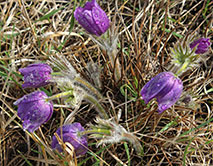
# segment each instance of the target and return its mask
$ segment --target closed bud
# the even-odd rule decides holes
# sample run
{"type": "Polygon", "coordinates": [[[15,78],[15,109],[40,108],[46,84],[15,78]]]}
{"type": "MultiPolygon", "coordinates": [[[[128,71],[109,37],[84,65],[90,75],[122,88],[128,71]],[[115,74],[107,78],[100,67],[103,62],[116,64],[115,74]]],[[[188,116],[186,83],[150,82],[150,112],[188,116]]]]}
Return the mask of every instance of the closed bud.
{"type": "Polygon", "coordinates": [[[74,15],[75,18],[83,28],[91,34],[98,36],[100,36],[104,33],[106,32],[109,27],[109,20],[106,14],[97,3],[96,0],[92,0],[91,2],[87,2],[83,8],[79,7],[75,10],[74,15]]]}
{"type": "Polygon", "coordinates": [[[196,54],[203,54],[207,52],[211,44],[210,39],[208,38],[201,38],[199,39],[194,41],[190,44],[190,48],[192,49],[197,46],[196,50],[195,51],[196,54]]]}
{"type": "Polygon", "coordinates": [[[158,103],[158,112],[161,113],[165,110],[169,108],[173,105],[174,105],[176,101],[180,98],[183,89],[183,85],[181,80],[177,77],[175,77],[173,73],[169,72],[163,72],[154,77],[142,88],[141,93],[142,97],[146,104],[151,100],[154,98],[156,98],[158,103]]]}
{"type": "MultiPolygon", "coordinates": [[[[87,143],[87,138],[85,135],[81,135],[80,131],[81,132],[85,131],[83,127],[82,127],[80,123],[74,122],[76,123],[64,125],[62,127],[58,128],[56,132],[61,139],[62,137],[62,139],[64,143],[67,142],[71,144],[74,148],[74,149],[76,156],[83,155],[87,152],[88,142],[87,143]],[[62,136],[61,134],[62,132],[62,136]]],[[[54,149],[56,149],[60,152],[62,152],[62,150],[61,146],[55,136],[53,136],[52,141],[51,147],[54,149]]]]}
{"type": "Polygon", "coordinates": [[[24,130],[28,130],[29,132],[33,132],[37,129],[44,123],[48,121],[52,115],[53,111],[53,106],[52,102],[48,102],[46,101],[47,95],[42,91],[36,91],[34,92],[24,96],[16,101],[16,102],[13,103],[16,105],[18,105],[18,115],[21,119],[23,122],[23,128],[24,130]]]}
{"type": "Polygon", "coordinates": [[[38,63],[36,64],[32,64],[24,68],[19,69],[19,73],[20,71],[23,76],[24,76],[23,81],[24,79],[24,84],[21,86],[24,88],[36,88],[44,86],[48,84],[51,78],[51,74],[52,70],[50,66],[46,64],[42,63],[38,63]]]}

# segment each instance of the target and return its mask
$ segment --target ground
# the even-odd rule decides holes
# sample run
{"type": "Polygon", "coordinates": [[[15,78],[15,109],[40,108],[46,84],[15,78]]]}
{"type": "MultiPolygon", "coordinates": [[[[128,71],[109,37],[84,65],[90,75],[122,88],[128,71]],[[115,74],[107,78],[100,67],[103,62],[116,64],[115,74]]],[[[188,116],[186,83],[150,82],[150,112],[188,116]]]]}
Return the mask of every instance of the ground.
{"type": "MultiPolygon", "coordinates": [[[[131,165],[135,166],[144,165],[161,166],[165,165],[208,166],[213,165],[213,141],[212,84],[212,52],[211,48],[202,58],[197,65],[183,72],[179,77],[183,82],[184,89],[180,100],[173,106],[161,114],[157,113],[157,102],[154,100],[147,105],[141,100],[140,90],[151,78],[161,72],[168,71],[173,67],[171,50],[177,42],[184,40],[186,36],[205,37],[212,38],[212,1],[208,0],[155,0],[146,0],[142,1],[132,0],[115,0],[103,1],[97,0],[98,3],[118,29],[119,34],[117,47],[118,51],[116,55],[121,66],[121,78],[116,80],[114,70],[106,54],[88,35],[73,17],[73,12],[76,7],[85,4],[87,0],[48,0],[44,1],[40,0],[29,1],[25,0],[10,0],[4,1],[0,0],[0,104],[0,165],[5,166],[36,165],[68,165],[69,161],[88,166],[93,165],[131,165]],[[17,115],[17,107],[13,103],[24,95],[39,89],[45,91],[49,96],[60,92],[59,88],[53,83],[42,88],[23,89],[21,86],[23,82],[21,74],[18,72],[19,68],[25,67],[29,64],[40,61],[47,62],[50,56],[60,55],[67,59],[74,67],[81,77],[98,88],[104,99],[101,103],[111,117],[116,117],[121,109],[121,116],[119,124],[137,137],[143,148],[143,154],[137,154],[132,145],[124,141],[96,146],[97,140],[89,137],[89,153],[78,158],[67,154],[59,155],[51,150],[51,138],[58,127],[62,125],[64,120],[74,109],[70,107],[55,107],[52,118],[32,134],[22,129],[22,121],[17,115]],[[100,84],[96,85],[95,80],[88,71],[88,66],[91,62],[97,64],[100,68],[100,84]],[[192,97],[186,101],[187,96],[192,97]]],[[[84,100],[75,116],[74,122],[79,122],[87,129],[89,123],[93,123],[98,115],[93,106],[84,100]]],[[[57,105],[64,105],[63,100],[57,100],[57,105]]]]}

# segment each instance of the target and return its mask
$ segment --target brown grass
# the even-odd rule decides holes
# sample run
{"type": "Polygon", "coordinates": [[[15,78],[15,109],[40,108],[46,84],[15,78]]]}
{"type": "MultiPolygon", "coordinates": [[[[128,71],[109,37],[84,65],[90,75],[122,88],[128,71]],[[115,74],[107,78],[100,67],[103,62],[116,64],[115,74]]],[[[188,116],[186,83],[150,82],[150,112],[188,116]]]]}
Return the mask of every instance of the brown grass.
{"type": "MultiPolygon", "coordinates": [[[[124,0],[97,1],[111,19],[117,13],[117,25],[120,33],[119,40],[120,47],[118,57],[122,66],[122,81],[115,83],[112,70],[107,67],[108,61],[100,49],[87,35],[76,21],[70,34],[70,23],[74,5],[74,1],[58,0],[36,0],[32,1],[24,0],[10,0],[0,1],[0,75],[0,161],[0,165],[7,166],[36,165],[62,165],[65,160],[73,165],[87,159],[82,165],[91,165],[98,161],[99,165],[160,165],[171,165],[204,166],[213,165],[213,139],[212,93],[208,91],[212,88],[212,51],[210,51],[200,66],[187,71],[180,76],[184,84],[184,92],[181,99],[171,108],[160,115],[156,112],[157,106],[154,100],[149,107],[142,104],[139,93],[141,88],[154,76],[160,72],[165,71],[171,66],[171,55],[170,48],[183,36],[194,34],[211,37],[212,29],[212,2],[207,0],[175,0],[163,1],[148,0],[142,1],[124,0]],[[38,61],[48,61],[49,55],[59,54],[65,56],[73,65],[83,78],[92,83],[94,82],[86,71],[87,63],[93,61],[98,63],[102,68],[101,77],[102,86],[101,93],[105,97],[104,106],[108,109],[110,116],[115,116],[122,109],[121,125],[137,135],[144,149],[144,156],[138,156],[131,145],[128,145],[131,163],[128,163],[128,156],[124,147],[124,142],[117,144],[104,145],[98,148],[94,144],[96,140],[90,139],[89,153],[77,159],[73,156],[70,148],[62,159],[50,149],[51,138],[58,127],[73,109],[69,108],[55,108],[53,118],[33,134],[22,131],[21,121],[18,116],[13,102],[24,95],[35,90],[21,88],[22,81],[17,69],[38,61]],[[138,95],[136,102],[126,97],[132,95],[126,88],[124,97],[120,91],[120,87],[125,84],[131,84],[138,95]],[[41,20],[43,16],[60,7],[64,7],[48,19],[41,20]],[[183,99],[187,94],[191,95],[193,100],[189,103],[184,103],[183,99]],[[96,153],[102,148],[102,152],[96,153]],[[133,82],[138,81],[138,85],[133,82]],[[165,128],[170,123],[171,125],[165,128]],[[165,30],[164,27],[170,31],[165,30]]],[[[84,101],[74,121],[79,121],[84,126],[91,121],[92,124],[97,113],[84,101]]],[[[60,91],[54,84],[44,88],[51,93],[55,94],[60,91]]]]}

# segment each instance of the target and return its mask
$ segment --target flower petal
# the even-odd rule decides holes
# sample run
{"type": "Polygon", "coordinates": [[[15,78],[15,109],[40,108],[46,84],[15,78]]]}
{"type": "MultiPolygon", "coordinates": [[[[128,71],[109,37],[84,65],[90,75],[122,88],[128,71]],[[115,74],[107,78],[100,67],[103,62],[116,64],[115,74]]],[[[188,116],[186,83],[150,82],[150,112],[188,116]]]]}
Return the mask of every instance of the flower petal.
{"type": "Polygon", "coordinates": [[[40,63],[38,64],[32,64],[24,68],[19,69],[19,70],[24,77],[23,80],[24,80],[24,84],[21,86],[24,88],[29,88],[27,87],[35,88],[47,85],[48,83],[49,85],[49,81],[51,78],[51,74],[52,70],[50,66],[46,64],[40,63]]]}
{"type": "Polygon", "coordinates": [[[87,2],[83,8],[79,7],[75,9],[74,16],[75,18],[84,29],[90,33],[96,35],[96,36],[100,36],[104,33],[106,32],[106,31],[109,27],[109,20],[106,14],[97,3],[95,0],[90,1],[92,2],[87,2]]]}
{"type": "MultiPolygon", "coordinates": [[[[74,147],[76,155],[82,155],[86,153],[87,152],[87,148],[85,147],[88,147],[87,139],[86,135],[80,136],[79,137],[79,132],[84,131],[84,129],[81,125],[80,123],[72,123],[74,124],[65,125],[57,129],[56,133],[58,134],[60,138],[64,138],[63,139],[64,142],[68,142],[74,147]],[[62,136],[61,135],[62,132],[62,136]]],[[[51,147],[54,149],[56,149],[60,152],[62,152],[62,149],[57,140],[55,136],[53,136],[52,141],[51,147]]]]}
{"type": "Polygon", "coordinates": [[[106,31],[109,27],[109,20],[105,12],[99,7],[93,7],[92,10],[92,15],[95,23],[100,30],[101,33],[98,35],[100,35],[106,32],[106,31]]]}
{"type": "Polygon", "coordinates": [[[23,123],[23,127],[24,129],[30,131],[28,132],[32,132],[37,129],[44,123],[48,121],[52,115],[53,111],[53,106],[52,102],[46,102],[45,99],[47,96],[44,92],[40,91],[37,91],[30,94],[24,96],[13,104],[18,105],[18,116],[22,119],[23,123]]]}
{"type": "Polygon", "coordinates": [[[173,88],[171,89],[169,93],[168,93],[164,96],[160,98],[157,98],[158,106],[158,112],[161,113],[172,106],[173,105],[175,104],[180,97],[183,89],[183,85],[181,80],[178,78],[176,78],[175,81],[173,88]]]}
{"type": "Polygon", "coordinates": [[[151,100],[156,97],[159,96],[157,97],[163,96],[170,91],[170,90],[173,85],[173,79],[174,77],[172,73],[168,72],[163,72],[154,77],[142,88],[141,93],[142,97],[146,104],[151,100]]]}
{"type": "Polygon", "coordinates": [[[197,46],[195,53],[198,54],[203,54],[207,52],[211,44],[210,39],[208,38],[201,38],[199,39],[194,41],[190,44],[190,48],[192,49],[197,46]]]}

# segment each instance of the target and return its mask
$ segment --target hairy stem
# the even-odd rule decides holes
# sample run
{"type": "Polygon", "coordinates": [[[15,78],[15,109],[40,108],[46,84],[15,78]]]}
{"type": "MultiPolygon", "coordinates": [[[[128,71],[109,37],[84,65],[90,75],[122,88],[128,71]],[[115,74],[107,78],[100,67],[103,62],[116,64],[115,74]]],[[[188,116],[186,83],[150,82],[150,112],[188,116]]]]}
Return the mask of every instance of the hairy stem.
{"type": "Polygon", "coordinates": [[[177,70],[176,75],[178,75],[184,71],[186,70],[189,65],[190,62],[189,61],[185,61],[180,67],[178,71],[177,70]]]}
{"type": "Polygon", "coordinates": [[[45,99],[47,102],[53,100],[61,98],[66,97],[70,95],[73,95],[73,90],[71,90],[69,91],[63,92],[49,97],[45,99]]]}
{"type": "Polygon", "coordinates": [[[109,56],[109,59],[112,67],[115,67],[115,78],[116,82],[119,81],[120,77],[121,79],[121,66],[119,61],[118,58],[116,60],[117,50],[118,49],[115,49],[111,51],[107,51],[107,55],[109,56]]]}
{"type": "Polygon", "coordinates": [[[134,147],[138,154],[142,154],[143,152],[143,148],[137,138],[137,137],[130,133],[126,133],[128,132],[122,134],[123,138],[123,140],[125,140],[131,143],[134,147]]]}
{"type": "Polygon", "coordinates": [[[109,117],[106,112],[105,110],[101,105],[97,99],[91,95],[85,94],[84,97],[84,99],[88,100],[90,103],[94,104],[94,105],[96,109],[99,113],[101,117],[105,119],[109,119],[109,117]]]}
{"type": "Polygon", "coordinates": [[[92,95],[96,97],[98,100],[103,99],[103,97],[97,89],[93,87],[90,83],[80,77],[76,77],[75,79],[75,83],[74,83],[75,85],[80,87],[86,91],[87,93],[92,95]]]}
{"type": "Polygon", "coordinates": [[[103,134],[110,135],[111,134],[110,130],[106,129],[91,129],[93,130],[89,130],[81,132],[82,135],[89,134],[103,134]]]}

